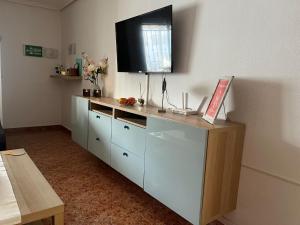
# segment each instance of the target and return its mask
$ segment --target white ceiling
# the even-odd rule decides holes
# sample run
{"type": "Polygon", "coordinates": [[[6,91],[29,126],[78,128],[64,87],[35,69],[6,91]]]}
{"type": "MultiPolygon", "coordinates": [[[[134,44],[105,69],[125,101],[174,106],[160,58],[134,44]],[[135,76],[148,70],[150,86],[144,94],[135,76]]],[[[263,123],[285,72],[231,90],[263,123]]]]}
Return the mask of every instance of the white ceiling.
{"type": "Polygon", "coordinates": [[[26,5],[45,8],[49,9],[60,10],[61,10],[75,0],[7,0],[7,1],[16,3],[26,5]]]}

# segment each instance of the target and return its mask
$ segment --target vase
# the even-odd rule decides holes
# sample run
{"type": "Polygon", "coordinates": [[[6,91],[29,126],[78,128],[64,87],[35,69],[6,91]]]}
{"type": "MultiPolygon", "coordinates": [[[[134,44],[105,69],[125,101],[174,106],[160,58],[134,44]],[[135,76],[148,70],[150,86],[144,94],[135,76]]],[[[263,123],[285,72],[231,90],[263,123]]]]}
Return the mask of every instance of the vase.
{"type": "Polygon", "coordinates": [[[144,106],[145,100],[143,98],[139,98],[138,101],[138,103],[141,105],[139,106],[144,106]]]}

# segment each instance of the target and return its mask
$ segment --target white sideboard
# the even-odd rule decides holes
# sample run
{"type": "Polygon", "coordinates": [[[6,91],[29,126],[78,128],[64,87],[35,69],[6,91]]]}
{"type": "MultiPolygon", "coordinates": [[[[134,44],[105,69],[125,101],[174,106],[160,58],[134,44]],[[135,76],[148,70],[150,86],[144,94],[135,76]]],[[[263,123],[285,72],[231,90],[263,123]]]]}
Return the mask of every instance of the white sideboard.
{"type": "Polygon", "coordinates": [[[198,225],[204,225],[235,209],[236,205],[245,128],[243,124],[231,122],[220,122],[215,125],[211,125],[204,121],[198,116],[181,116],[170,113],[162,114],[157,113],[157,108],[148,106],[141,107],[137,106],[131,107],[121,106],[116,100],[109,98],[86,98],[78,96],[72,96],[72,136],[73,140],[120,173],[139,186],[152,196],[193,224],[198,225]]]}

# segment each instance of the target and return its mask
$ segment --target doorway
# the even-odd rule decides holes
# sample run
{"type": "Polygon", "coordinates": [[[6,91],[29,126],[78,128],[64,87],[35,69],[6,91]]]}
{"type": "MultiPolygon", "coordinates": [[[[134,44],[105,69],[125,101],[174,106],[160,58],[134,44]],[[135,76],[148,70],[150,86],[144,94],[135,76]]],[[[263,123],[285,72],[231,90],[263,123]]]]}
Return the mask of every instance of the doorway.
{"type": "Polygon", "coordinates": [[[3,76],[2,71],[2,47],[1,49],[2,45],[2,39],[0,35],[0,120],[3,127],[3,116],[2,101],[2,74],[3,76]]]}

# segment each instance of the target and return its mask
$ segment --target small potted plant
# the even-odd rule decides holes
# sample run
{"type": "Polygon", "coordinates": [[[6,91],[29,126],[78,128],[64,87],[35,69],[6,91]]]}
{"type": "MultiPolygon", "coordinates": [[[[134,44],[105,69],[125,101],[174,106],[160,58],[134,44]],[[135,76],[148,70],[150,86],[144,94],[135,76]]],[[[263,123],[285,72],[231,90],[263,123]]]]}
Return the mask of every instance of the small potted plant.
{"type": "Polygon", "coordinates": [[[82,54],[82,56],[84,60],[83,72],[84,78],[85,80],[89,80],[94,86],[93,91],[93,97],[101,97],[103,88],[103,75],[107,74],[108,64],[108,58],[106,57],[100,60],[101,61],[97,64],[92,60],[89,57],[84,51],[82,54]],[[100,79],[100,84],[99,82],[100,79]]]}

